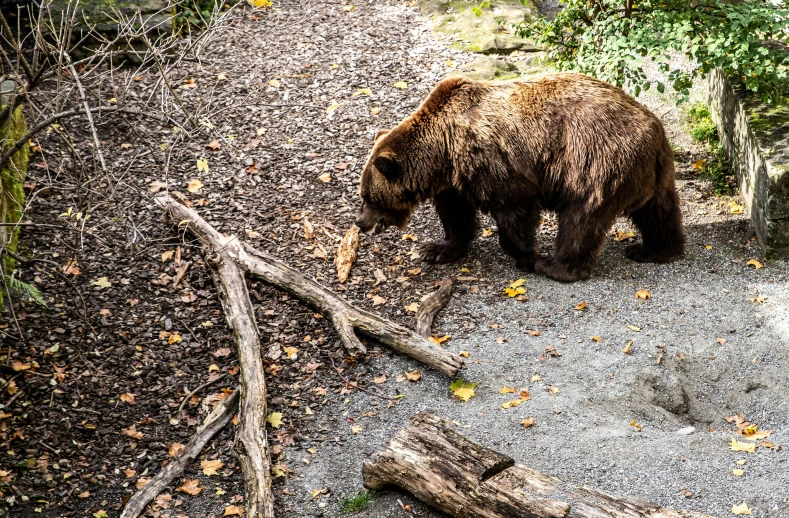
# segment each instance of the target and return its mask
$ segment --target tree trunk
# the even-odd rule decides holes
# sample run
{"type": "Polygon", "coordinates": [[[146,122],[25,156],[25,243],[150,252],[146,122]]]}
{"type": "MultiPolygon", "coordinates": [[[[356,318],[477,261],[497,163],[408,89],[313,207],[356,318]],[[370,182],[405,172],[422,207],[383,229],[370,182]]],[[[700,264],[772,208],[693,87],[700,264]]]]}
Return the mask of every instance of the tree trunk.
{"type": "Polygon", "coordinates": [[[711,518],[711,516],[690,511],[672,511],[640,499],[615,497],[586,487],[575,488],[555,478],[516,464],[513,459],[470,441],[457,432],[451,422],[430,413],[422,413],[412,417],[412,425],[396,433],[383,451],[374,454],[362,467],[364,486],[370,489],[379,489],[388,485],[398,486],[410,492],[422,501],[454,517],[465,518],[711,518]]]}

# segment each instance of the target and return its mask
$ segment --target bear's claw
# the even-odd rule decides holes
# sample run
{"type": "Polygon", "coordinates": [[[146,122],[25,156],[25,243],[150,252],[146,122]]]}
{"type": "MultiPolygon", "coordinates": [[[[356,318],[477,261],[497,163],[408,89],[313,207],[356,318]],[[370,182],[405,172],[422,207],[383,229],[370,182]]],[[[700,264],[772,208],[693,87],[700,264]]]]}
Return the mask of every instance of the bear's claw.
{"type": "Polygon", "coordinates": [[[421,259],[426,262],[435,264],[440,263],[449,263],[454,262],[465,256],[468,251],[468,246],[449,241],[441,241],[423,244],[419,249],[421,259]]]}

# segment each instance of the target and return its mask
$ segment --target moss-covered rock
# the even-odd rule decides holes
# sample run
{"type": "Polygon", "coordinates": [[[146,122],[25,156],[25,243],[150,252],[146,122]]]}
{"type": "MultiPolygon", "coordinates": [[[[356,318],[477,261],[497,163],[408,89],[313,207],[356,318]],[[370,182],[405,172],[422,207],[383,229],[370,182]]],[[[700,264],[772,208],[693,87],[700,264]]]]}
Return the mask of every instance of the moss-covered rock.
{"type": "MultiPolygon", "coordinates": [[[[168,8],[168,2],[164,0],[80,0],[76,8],[81,14],[75,18],[77,29],[83,26],[87,27],[86,23],[96,28],[99,32],[112,33],[117,32],[116,11],[128,16],[139,11],[147,25],[152,27],[163,24],[166,31],[169,27],[166,21],[170,18],[172,13],[168,8]]],[[[63,13],[75,10],[75,2],[67,0],[52,0],[49,9],[52,14],[53,27],[59,27],[63,13]]]]}
{"type": "MultiPolygon", "coordinates": [[[[20,228],[7,225],[19,222],[23,214],[25,198],[24,183],[27,174],[29,157],[29,146],[23,146],[0,172],[0,224],[0,246],[5,247],[14,253],[17,249],[20,228]]],[[[0,148],[4,154],[27,132],[27,127],[24,117],[22,106],[18,106],[6,124],[0,126],[0,148]]],[[[4,253],[0,259],[4,273],[8,275],[14,269],[14,260],[4,253]]],[[[14,86],[12,82],[4,82],[0,87],[1,92],[10,91],[14,86]]],[[[2,306],[5,289],[0,289],[0,309],[2,306]]],[[[7,100],[7,95],[2,95],[0,101],[4,107],[7,100]]]]}

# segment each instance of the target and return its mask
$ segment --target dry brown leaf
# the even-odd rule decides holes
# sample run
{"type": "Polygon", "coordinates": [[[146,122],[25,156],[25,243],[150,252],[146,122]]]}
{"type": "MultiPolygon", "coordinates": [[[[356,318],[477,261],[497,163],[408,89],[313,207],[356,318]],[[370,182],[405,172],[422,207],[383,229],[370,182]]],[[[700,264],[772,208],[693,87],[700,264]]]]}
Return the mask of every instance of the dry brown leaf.
{"type": "Polygon", "coordinates": [[[243,507],[235,505],[230,505],[225,508],[223,513],[223,517],[228,516],[234,516],[232,515],[242,516],[244,512],[243,507]]]}
{"type": "Polygon", "coordinates": [[[633,343],[632,341],[628,341],[628,342],[622,350],[623,353],[626,354],[630,354],[631,352],[631,348],[633,343]]]}
{"type": "Polygon", "coordinates": [[[520,423],[524,428],[528,428],[534,425],[536,421],[534,417],[527,417],[529,418],[522,419],[520,423]]]}
{"type": "Polygon", "coordinates": [[[185,479],[183,484],[175,490],[194,496],[198,495],[202,491],[203,487],[198,487],[200,483],[200,479],[195,479],[191,480],[189,479],[185,479]]]}
{"type": "Polygon", "coordinates": [[[168,449],[168,454],[173,457],[177,456],[183,450],[185,446],[181,443],[174,442],[169,444],[168,449]]]}
{"type": "Polygon", "coordinates": [[[353,225],[346,233],[341,242],[335,260],[335,264],[337,269],[339,282],[343,283],[347,280],[351,267],[356,259],[356,254],[359,244],[359,227],[353,225]]]}
{"type": "Polygon", "coordinates": [[[121,401],[129,404],[132,405],[136,404],[135,398],[135,394],[129,393],[123,393],[125,394],[121,394],[120,399],[121,401]]]}
{"type": "Polygon", "coordinates": [[[209,476],[218,474],[217,470],[224,466],[223,462],[217,459],[212,460],[205,460],[201,461],[201,466],[203,470],[203,474],[209,476]]]}
{"type": "Polygon", "coordinates": [[[405,371],[405,377],[410,381],[417,381],[422,378],[421,377],[421,373],[417,370],[415,370],[411,372],[405,371]]]}
{"type": "Polygon", "coordinates": [[[381,384],[387,381],[387,377],[385,374],[381,374],[383,375],[378,376],[373,379],[373,382],[376,384],[381,384]]]}
{"type": "Polygon", "coordinates": [[[650,293],[648,290],[642,289],[643,290],[638,290],[635,295],[636,299],[648,300],[652,298],[650,293]]]}
{"type": "Polygon", "coordinates": [[[136,431],[136,426],[137,425],[133,424],[126,429],[122,429],[121,432],[124,435],[137,440],[142,439],[144,433],[136,431]]]}

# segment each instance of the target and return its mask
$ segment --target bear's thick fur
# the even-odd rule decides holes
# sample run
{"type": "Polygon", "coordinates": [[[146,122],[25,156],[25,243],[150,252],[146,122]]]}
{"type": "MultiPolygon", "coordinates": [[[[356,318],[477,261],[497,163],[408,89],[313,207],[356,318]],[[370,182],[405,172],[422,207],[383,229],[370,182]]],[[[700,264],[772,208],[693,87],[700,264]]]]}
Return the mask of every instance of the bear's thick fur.
{"type": "Polygon", "coordinates": [[[500,244],[505,252],[515,258],[518,269],[536,271],[563,282],[589,278],[608,233],[617,216],[627,214],[640,231],[643,243],[626,248],[626,256],[638,262],[667,262],[683,254],[684,238],[679,201],[676,191],[673,154],[659,118],[620,89],[598,80],[576,73],[556,73],[514,82],[490,83],[454,78],[441,81],[417,110],[392,130],[380,130],[361,177],[362,207],[356,222],[363,232],[393,226],[405,228],[414,209],[432,199],[446,234],[445,240],[422,246],[422,258],[429,262],[453,262],[466,254],[475,233],[477,210],[490,214],[497,222],[500,244]],[[535,234],[543,208],[558,213],[559,229],[553,256],[545,257],[536,252],[535,234]]]}

